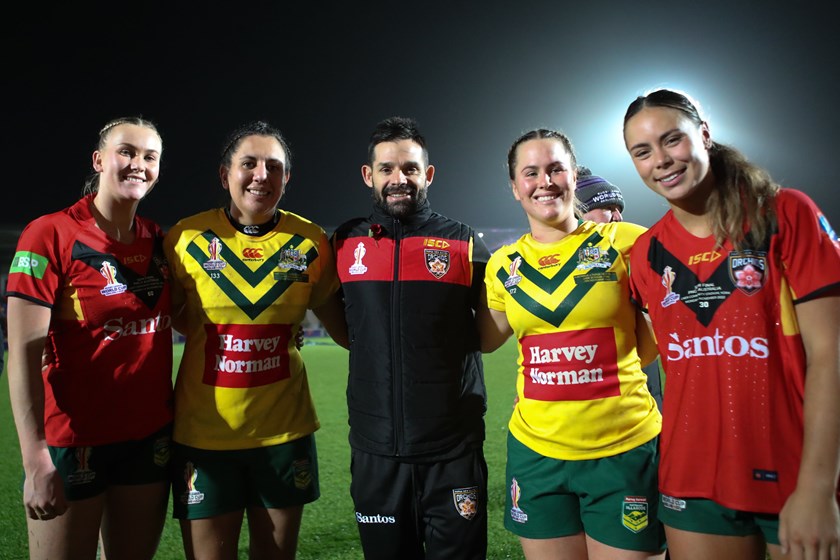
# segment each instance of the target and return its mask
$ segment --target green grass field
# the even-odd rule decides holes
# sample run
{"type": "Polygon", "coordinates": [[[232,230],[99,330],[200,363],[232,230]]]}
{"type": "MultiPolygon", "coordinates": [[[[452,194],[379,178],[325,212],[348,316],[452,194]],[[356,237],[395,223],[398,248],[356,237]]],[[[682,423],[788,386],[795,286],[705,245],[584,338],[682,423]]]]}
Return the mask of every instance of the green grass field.
{"type": "MultiPolygon", "coordinates": [[[[349,560],[362,558],[349,488],[349,446],[347,442],[348,429],[345,394],[347,367],[347,351],[332,344],[308,344],[302,349],[322,429],[316,433],[321,479],[321,498],[305,508],[297,558],[304,560],[349,560]]],[[[523,558],[517,539],[503,528],[502,521],[506,488],[504,477],[506,426],[513,404],[516,348],[513,340],[495,352],[484,356],[489,401],[486,422],[487,434],[485,452],[489,470],[489,559],[523,558]]],[[[8,450],[0,456],[0,559],[28,559],[26,528],[21,495],[22,470],[18,444],[9,402],[7,376],[4,371],[0,396],[0,448],[8,450]]],[[[156,559],[183,559],[180,534],[176,521],[168,519],[156,559]]],[[[247,558],[247,538],[245,530],[240,541],[240,558],[247,558]]],[[[181,346],[176,344],[176,364],[180,358],[181,346]]]]}

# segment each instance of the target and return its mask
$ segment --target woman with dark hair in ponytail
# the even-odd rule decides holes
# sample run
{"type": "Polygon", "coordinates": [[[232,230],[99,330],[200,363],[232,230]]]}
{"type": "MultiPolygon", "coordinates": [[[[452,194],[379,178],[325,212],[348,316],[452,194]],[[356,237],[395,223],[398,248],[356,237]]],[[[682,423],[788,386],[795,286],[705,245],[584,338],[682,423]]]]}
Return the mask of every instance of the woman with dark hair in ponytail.
{"type": "Polygon", "coordinates": [[[689,96],[666,88],[635,99],[628,108],[624,120],[624,143],[643,182],[668,202],[671,210],[637,241],[631,253],[631,293],[652,323],[666,375],[660,467],[660,517],[665,525],[671,559],[764,559],[766,549],[772,558],[840,558],[840,517],[837,488],[840,465],[840,417],[836,412],[840,388],[840,245],[824,214],[806,194],[774,184],[767,172],[751,163],[735,149],[714,141],[708,125],[689,96]]]}
{"type": "Polygon", "coordinates": [[[282,132],[264,121],[255,121],[236,128],[224,142],[219,169],[220,184],[231,196],[228,204],[180,220],[166,235],[164,246],[172,271],[174,325],[186,338],[176,383],[172,462],[173,514],[180,522],[186,558],[237,559],[239,554],[239,537],[247,514],[250,558],[294,559],[304,506],[320,497],[317,456],[314,433],[320,426],[310,392],[307,372],[296,338],[307,309],[311,309],[336,341],[346,347],[348,343],[333,252],[322,227],[278,206],[291,176],[291,153],[282,132]]]}

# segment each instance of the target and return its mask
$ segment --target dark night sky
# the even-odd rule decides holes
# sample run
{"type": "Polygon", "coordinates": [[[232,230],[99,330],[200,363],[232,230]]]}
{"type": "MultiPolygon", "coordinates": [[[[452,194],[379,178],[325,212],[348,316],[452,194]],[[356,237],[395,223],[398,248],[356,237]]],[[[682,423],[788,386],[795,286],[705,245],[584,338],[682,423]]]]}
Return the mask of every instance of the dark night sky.
{"type": "Polygon", "coordinates": [[[217,177],[218,151],[226,132],[242,122],[260,117],[278,126],[288,138],[293,152],[292,180],[281,205],[330,229],[349,217],[367,213],[371,200],[359,174],[371,128],[382,118],[396,114],[416,117],[426,137],[437,173],[429,194],[434,209],[480,228],[525,226],[524,214],[507,189],[505,158],[510,143],[523,131],[540,126],[559,128],[571,136],[581,162],[621,187],[627,200],[626,219],[650,226],[667,207],[640,182],[622,145],[621,121],[628,102],[647,89],[663,85],[687,90],[704,105],[715,139],[736,146],[786,186],[801,188],[816,200],[837,229],[840,224],[840,197],[832,191],[837,178],[838,86],[837,59],[840,37],[829,14],[791,2],[590,1],[586,2],[450,2],[253,3],[197,4],[192,10],[139,3],[72,3],[56,12],[32,1],[17,22],[6,16],[3,38],[4,147],[10,203],[0,210],[0,229],[14,229],[43,213],[67,206],[78,198],[99,128],[112,117],[139,113],[158,123],[165,147],[161,181],[139,211],[168,227],[181,217],[221,204],[224,196],[217,177]]]}

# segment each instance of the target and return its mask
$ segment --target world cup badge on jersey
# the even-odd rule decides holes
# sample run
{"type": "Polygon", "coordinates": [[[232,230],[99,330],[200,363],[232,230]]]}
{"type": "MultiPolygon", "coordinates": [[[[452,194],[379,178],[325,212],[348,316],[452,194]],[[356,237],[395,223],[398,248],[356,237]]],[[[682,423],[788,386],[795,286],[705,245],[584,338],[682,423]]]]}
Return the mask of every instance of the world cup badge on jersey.
{"type": "Polygon", "coordinates": [[[763,287],[766,279],[767,263],[766,252],[749,250],[738,252],[731,252],[728,257],[729,273],[730,278],[736,288],[748,295],[752,295],[763,287]]]}
{"type": "Polygon", "coordinates": [[[445,250],[433,249],[424,249],[425,262],[427,270],[436,278],[439,279],[443,277],[449,270],[450,266],[450,252],[445,250]]]}
{"type": "Polygon", "coordinates": [[[75,471],[67,476],[67,482],[71,485],[79,485],[91,482],[96,478],[96,472],[90,468],[90,459],[92,452],[92,447],[79,447],[74,449],[74,457],[76,465],[75,471]]]}
{"type": "Polygon", "coordinates": [[[661,302],[662,307],[667,307],[679,301],[680,297],[678,293],[673,292],[673,284],[677,275],[670,266],[666,266],[663,271],[662,278],[662,284],[665,288],[666,295],[661,302]]]}
{"type": "Polygon", "coordinates": [[[520,523],[526,523],[528,519],[528,515],[520,509],[519,502],[521,495],[521,489],[516,478],[512,478],[512,482],[510,488],[510,492],[512,504],[510,514],[513,521],[520,523]]]}
{"type": "Polygon", "coordinates": [[[625,496],[623,501],[622,524],[628,529],[634,533],[638,533],[645,529],[649,524],[649,505],[646,497],[642,496],[625,496]]]}
{"type": "Polygon", "coordinates": [[[513,260],[509,266],[509,274],[508,278],[504,281],[504,287],[507,289],[511,288],[517,285],[522,279],[518,272],[522,262],[522,256],[517,255],[513,260]]]}
{"type": "Polygon", "coordinates": [[[477,512],[478,504],[478,493],[479,489],[476,485],[471,487],[453,489],[452,491],[455,509],[465,519],[470,520],[474,518],[477,512]]]}
{"type": "Polygon", "coordinates": [[[354,264],[349,267],[349,274],[354,275],[360,275],[366,273],[368,269],[363,263],[362,260],[367,252],[363,242],[359,242],[353,253],[354,257],[354,264]]]}
{"type": "Polygon", "coordinates": [[[116,268],[107,260],[102,262],[102,265],[99,270],[101,275],[106,279],[106,286],[100,290],[100,293],[105,296],[111,296],[120,294],[126,291],[127,288],[125,284],[118,282],[116,278],[116,268]]]}
{"type": "Polygon", "coordinates": [[[186,490],[180,497],[181,504],[190,505],[199,503],[204,500],[204,494],[196,489],[195,485],[198,478],[198,471],[192,462],[188,461],[185,466],[184,472],[183,474],[186,485],[186,490]]]}
{"type": "Polygon", "coordinates": [[[202,264],[202,268],[208,271],[215,271],[220,270],[226,267],[227,263],[221,258],[222,244],[217,237],[213,237],[207,247],[209,259],[202,264]]]}

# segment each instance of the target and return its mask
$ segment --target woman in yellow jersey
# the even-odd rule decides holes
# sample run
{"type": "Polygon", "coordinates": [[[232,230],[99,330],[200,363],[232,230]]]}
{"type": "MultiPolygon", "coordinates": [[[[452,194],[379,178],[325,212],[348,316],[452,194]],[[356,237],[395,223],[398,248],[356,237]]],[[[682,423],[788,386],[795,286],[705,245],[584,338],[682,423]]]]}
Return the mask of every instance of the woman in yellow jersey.
{"type": "Polygon", "coordinates": [[[627,258],[632,244],[645,228],[626,222],[598,224],[576,218],[576,160],[571,141],[561,132],[542,129],[527,132],[514,142],[507,157],[512,193],[527,215],[531,232],[492,254],[485,275],[487,307],[478,311],[483,352],[492,352],[514,333],[519,347],[516,404],[509,425],[506,479],[509,490],[505,512],[505,527],[519,536],[526,558],[638,560],[663,556],[664,534],[657,520],[657,440],[662,420],[641,368],[656,356],[644,321],[629,299],[627,258]]]}
{"type": "Polygon", "coordinates": [[[313,435],[319,425],[309,390],[305,367],[294,339],[307,309],[312,309],[333,337],[346,346],[346,334],[333,255],[324,229],[306,219],[277,208],[290,176],[290,151],[280,132],[262,121],[245,125],[232,133],[223,150],[219,178],[232,199],[228,207],[203,212],[178,222],[166,236],[165,247],[172,271],[175,327],[187,337],[175,389],[176,418],[173,439],[173,488],[174,516],[180,520],[187,558],[236,558],[243,517],[247,510],[251,558],[294,558],[304,504],[319,497],[317,460],[313,435]]]}

